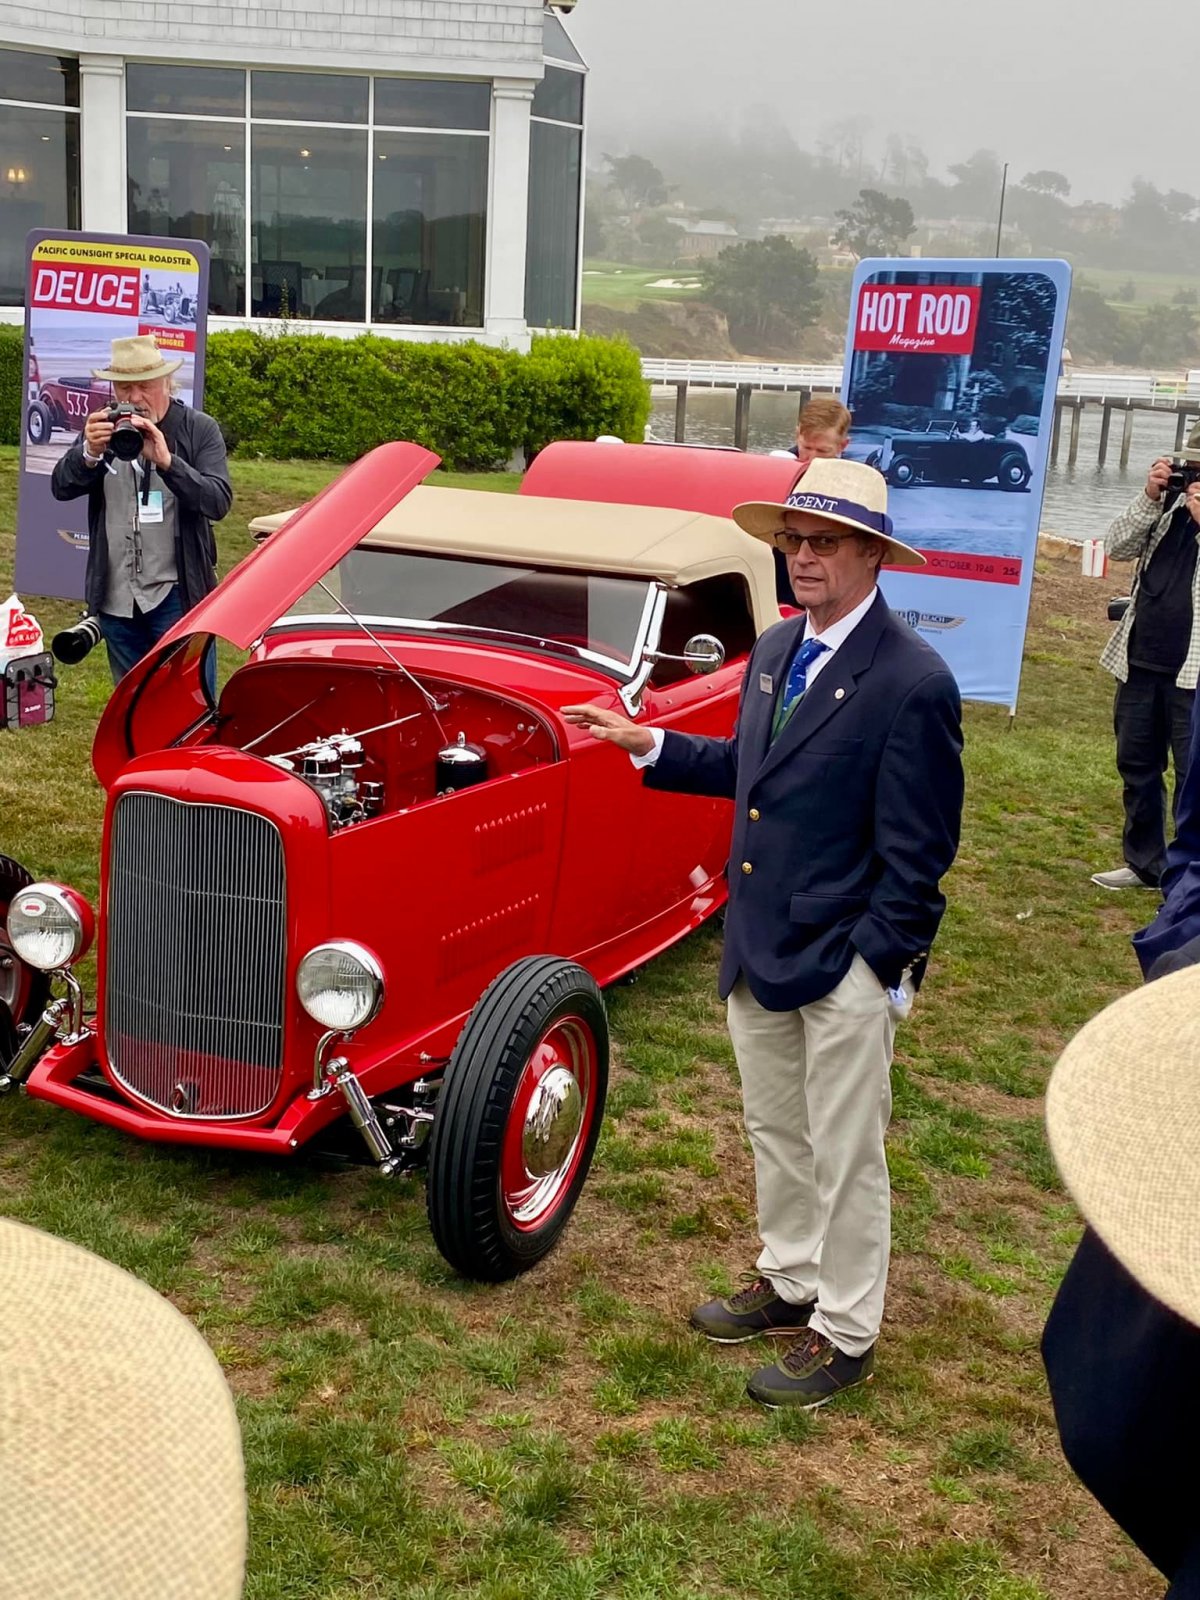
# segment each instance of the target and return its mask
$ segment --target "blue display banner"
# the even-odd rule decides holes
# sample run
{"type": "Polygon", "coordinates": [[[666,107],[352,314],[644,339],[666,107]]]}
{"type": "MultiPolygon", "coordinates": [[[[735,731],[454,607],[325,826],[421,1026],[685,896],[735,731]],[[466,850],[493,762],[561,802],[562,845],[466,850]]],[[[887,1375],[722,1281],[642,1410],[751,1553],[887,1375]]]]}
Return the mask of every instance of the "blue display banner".
{"type": "Polygon", "coordinates": [[[855,416],[848,456],[876,466],[889,481],[889,508],[898,538],[922,551],[929,565],[921,569],[885,569],[881,584],[889,604],[940,652],[954,672],[964,697],[1016,707],[1071,281],[1069,264],[1052,260],[921,260],[905,259],[861,261],[854,278],[843,397],[855,416]]]}

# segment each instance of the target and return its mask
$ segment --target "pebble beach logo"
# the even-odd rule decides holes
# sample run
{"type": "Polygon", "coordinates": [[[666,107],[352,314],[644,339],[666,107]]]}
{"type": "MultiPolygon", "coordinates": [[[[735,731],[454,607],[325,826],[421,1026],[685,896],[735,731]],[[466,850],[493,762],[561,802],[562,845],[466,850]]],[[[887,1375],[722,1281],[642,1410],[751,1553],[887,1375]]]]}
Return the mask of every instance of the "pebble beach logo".
{"type": "Polygon", "coordinates": [[[937,632],[946,632],[960,627],[965,622],[965,617],[954,617],[911,610],[902,610],[895,613],[914,630],[937,632]]]}

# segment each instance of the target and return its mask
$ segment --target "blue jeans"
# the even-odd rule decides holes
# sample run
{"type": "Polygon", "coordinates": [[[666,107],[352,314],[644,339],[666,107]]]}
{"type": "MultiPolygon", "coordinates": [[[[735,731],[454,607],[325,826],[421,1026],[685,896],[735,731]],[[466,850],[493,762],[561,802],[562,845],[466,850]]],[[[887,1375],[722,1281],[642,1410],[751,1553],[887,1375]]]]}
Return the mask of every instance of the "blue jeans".
{"type": "MultiPolygon", "coordinates": [[[[182,617],[184,610],[179,588],[176,583],[161,604],[144,614],[135,603],[133,617],[121,617],[101,612],[98,619],[107,650],[114,684],[120,681],[182,617]]],[[[203,673],[210,699],[216,700],[216,668],[215,647],[211,642],[205,654],[203,673]]]]}

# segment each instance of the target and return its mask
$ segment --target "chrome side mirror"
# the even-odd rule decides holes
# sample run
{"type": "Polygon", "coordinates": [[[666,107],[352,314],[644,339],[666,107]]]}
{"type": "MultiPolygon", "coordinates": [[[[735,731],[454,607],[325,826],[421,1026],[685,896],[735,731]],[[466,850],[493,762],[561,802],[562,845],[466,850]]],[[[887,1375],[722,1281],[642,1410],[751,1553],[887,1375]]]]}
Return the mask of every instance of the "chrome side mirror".
{"type": "Polygon", "coordinates": [[[694,675],[707,675],[718,671],[724,664],[726,657],[725,647],[721,641],[711,634],[700,633],[688,638],[682,655],[648,651],[643,658],[649,663],[672,662],[683,663],[694,675]]]}

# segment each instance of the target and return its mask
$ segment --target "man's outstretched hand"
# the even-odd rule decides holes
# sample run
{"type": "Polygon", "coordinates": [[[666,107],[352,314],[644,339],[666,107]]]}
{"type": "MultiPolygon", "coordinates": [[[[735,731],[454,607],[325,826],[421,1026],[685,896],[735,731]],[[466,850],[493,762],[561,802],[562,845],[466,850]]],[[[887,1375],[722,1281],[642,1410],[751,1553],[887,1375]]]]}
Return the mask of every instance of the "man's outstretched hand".
{"type": "Polygon", "coordinates": [[[592,705],[563,706],[562,714],[569,723],[586,729],[593,737],[610,742],[636,757],[651,754],[655,742],[650,731],[618,713],[592,705]]]}

